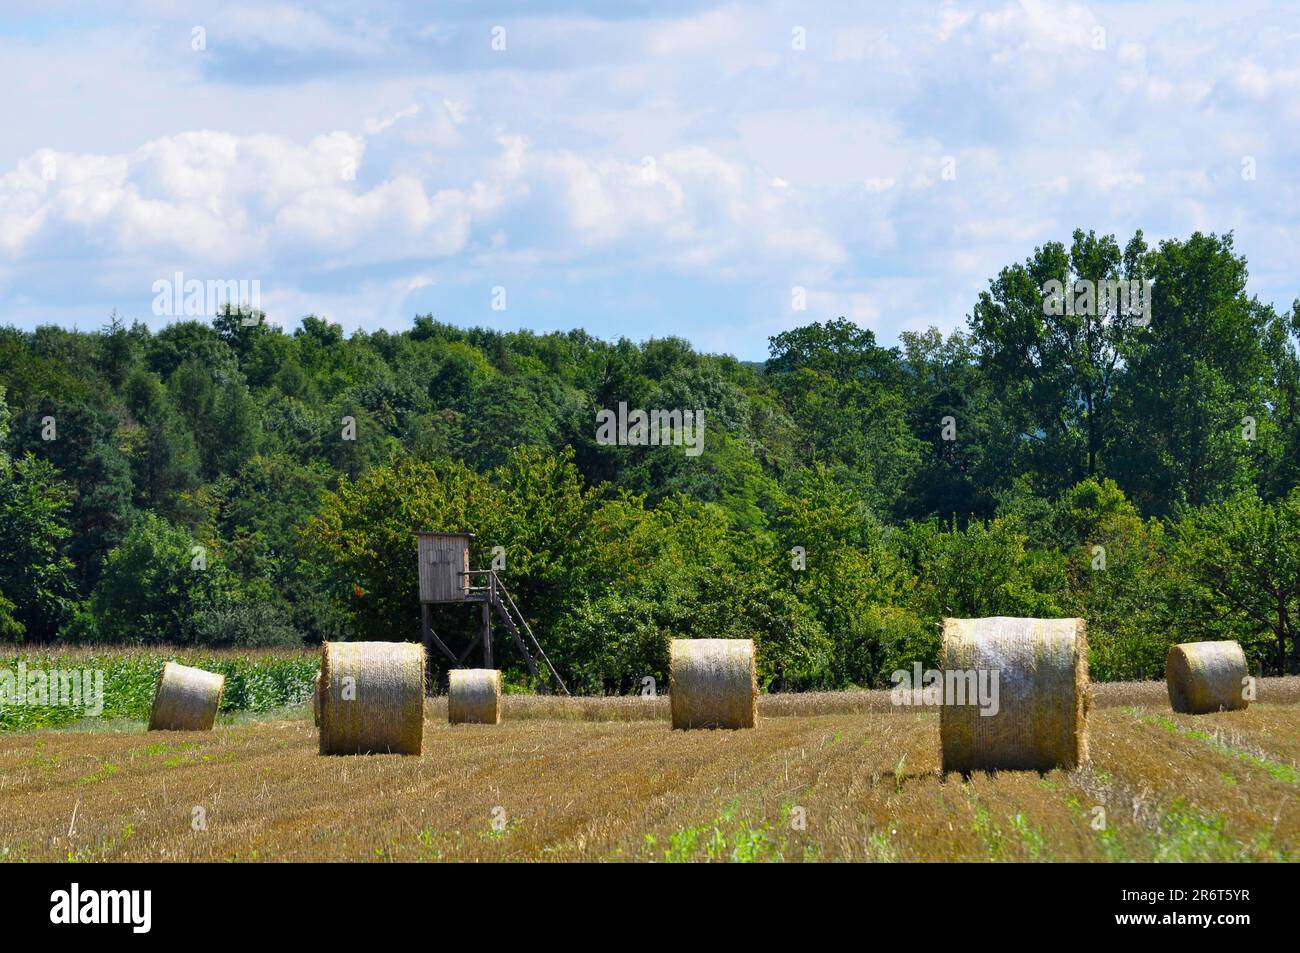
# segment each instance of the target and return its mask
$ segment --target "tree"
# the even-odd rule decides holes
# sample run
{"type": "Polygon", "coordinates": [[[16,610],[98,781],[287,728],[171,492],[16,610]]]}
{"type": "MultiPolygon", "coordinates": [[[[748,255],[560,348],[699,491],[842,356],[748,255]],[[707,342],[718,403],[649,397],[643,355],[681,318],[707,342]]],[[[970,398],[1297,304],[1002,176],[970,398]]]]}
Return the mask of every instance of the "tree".
{"type": "Polygon", "coordinates": [[[237,371],[239,362],[235,353],[212,326],[198,321],[180,321],[168,325],[150,339],[147,346],[147,366],[162,379],[169,379],[176,369],[187,360],[194,360],[216,378],[225,379],[237,371]]]}
{"type": "Polygon", "coordinates": [[[1005,408],[996,400],[986,372],[978,365],[973,338],[958,331],[945,338],[936,328],[923,332],[901,332],[907,381],[907,422],[912,433],[925,449],[907,492],[902,496],[899,515],[919,520],[930,516],[992,518],[1000,491],[1005,491],[1015,471],[1006,464],[1019,455],[1019,437],[1005,426],[1005,408]]]}
{"type": "MultiPolygon", "coordinates": [[[[22,624],[14,617],[15,605],[0,593],[0,641],[6,641],[20,639],[24,630],[22,624]]],[[[0,473],[4,473],[9,468],[9,457],[5,448],[9,433],[10,413],[5,398],[5,388],[0,384],[0,473]]]]}
{"type": "Polygon", "coordinates": [[[246,303],[223,302],[219,312],[213,319],[212,326],[222,341],[234,351],[241,366],[246,362],[260,340],[275,333],[267,322],[264,312],[254,309],[246,303]]]}
{"type": "Polygon", "coordinates": [[[1300,489],[1294,489],[1285,499],[1269,504],[1251,490],[1217,504],[1183,511],[1172,529],[1175,559],[1192,584],[1181,608],[1189,628],[1211,638],[1238,637],[1269,674],[1300,673],[1300,489]]]}
{"type": "Polygon", "coordinates": [[[175,509],[175,494],[198,485],[199,460],[193,437],[173,407],[165,389],[156,375],[138,369],[129,378],[124,388],[126,404],[137,425],[127,432],[128,453],[132,464],[137,506],[170,512],[175,509]]]}
{"type": "Polygon", "coordinates": [[[1258,483],[1260,435],[1272,440],[1268,359],[1265,330],[1272,317],[1272,311],[1246,295],[1247,262],[1234,252],[1231,234],[1221,237],[1196,233],[1185,242],[1167,240],[1147,258],[1143,266],[1155,283],[1151,325],[1127,341],[1121,387],[1120,425],[1109,471],[1143,511],[1167,515],[1181,502],[1195,506],[1221,500],[1258,483]]]}
{"type": "Polygon", "coordinates": [[[882,511],[892,510],[902,490],[920,463],[920,442],[906,427],[903,394],[905,378],[897,350],[877,347],[873,333],[842,318],[785,332],[771,338],[767,373],[802,435],[805,459],[837,466],[839,478],[858,487],[882,511]]]}
{"type": "Polygon", "coordinates": [[[1300,300],[1296,300],[1289,313],[1271,317],[1265,335],[1265,348],[1269,358],[1272,397],[1269,403],[1269,414],[1276,429],[1276,439],[1268,440],[1269,432],[1265,431],[1261,445],[1265,450],[1262,466],[1261,493],[1268,498],[1284,496],[1289,488],[1300,485],[1300,300]]]}
{"type": "Polygon", "coordinates": [[[20,453],[28,452],[51,463],[72,491],[67,519],[71,535],[66,551],[76,565],[81,592],[89,592],[98,577],[99,568],[106,553],[121,540],[131,520],[133,491],[130,464],[119,442],[117,414],[80,398],[62,399],[42,396],[30,411],[24,414],[15,444],[20,453]],[[54,439],[44,439],[42,421],[52,417],[55,424],[54,439]]]}
{"type": "Polygon", "coordinates": [[[132,334],[114,311],[110,317],[109,323],[102,328],[100,334],[100,352],[99,367],[110,386],[116,391],[121,388],[137,359],[137,336],[132,334]]]}
{"type": "Polygon", "coordinates": [[[1060,617],[1059,595],[1063,590],[1063,567],[1057,553],[1028,548],[1026,534],[1010,520],[998,519],[971,523],[964,529],[944,528],[935,521],[908,525],[900,536],[900,553],[917,578],[911,602],[921,616],[937,623],[944,617],[972,618],[999,615],[1035,617],[1060,617]]]}
{"type": "Polygon", "coordinates": [[[242,382],[233,380],[222,387],[217,394],[212,414],[211,431],[212,442],[209,451],[209,465],[213,474],[233,474],[256,453],[261,437],[261,423],[257,405],[242,382]]]}
{"type": "Polygon", "coordinates": [[[187,532],[148,512],[135,523],[121,544],[109,553],[91,603],[99,636],[110,642],[184,644],[194,640],[194,623],[202,611],[233,601],[236,594],[234,581],[220,562],[218,551],[210,545],[197,543],[187,532]]]}
{"type": "Polygon", "coordinates": [[[218,473],[212,462],[216,440],[214,433],[214,408],[217,390],[211,371],[197,360],[187,359],[179,365],[167,381],[167,397],[159,400],[156,406],[151,407],[149,413],[155,415],[166,413],[164,407],[169,404],[174,407],[189,433],[193,435],[195,447],[198,453],[202,475],[210,478],[218,473]]]}
{"type": "Polygon", "coordinates": [[[0,384],[0,468],[9,464],[9,458],[6,447],[9,437],[9,431],[11,419],[11,414],[5,396],[5,387],[0,384]]]}
{"type": "Polygon", "coordinates": [[[456,531],[473,525],[468,516],[470,500],[482,507],[488,490],[483,478],[459,464],[436,465],[403,460],[392,465],[371,467],[354,480],[344,478],[335,491],[324,494],[319,511],[302,530],[306,551],[325,568],[334,600],[355,619],[357,631],[365,632],[369,638],[398,641],[412,639],[419,630],[415,531],[420,530],[456,531]]]}
{"type": "Polygon", "coordinates": [[[1008,415],[1007,422],[1027,446],[1027,461],[1042,488],[1052,492],[1104,471],[1104,461],[1111,434],[1115,391],[1126,343],[1138,330],[1132,308],[1123,308],[1119,295],[1101,294],[1100,289],[1142,281],[1146,246],[1140,229],[1122,252],[1113,237],[1075,230],[1069,251],[1056,241],[1037,248],[1025,263],[1004,268],[980,296],[969,321],[979,357],[1008,415]]]}
{"type": "Polygon", "coordinates": [[[63,553],[70,533],[66,520],[71,500],[68,486],[59,480],[53,466],[28,454],[18,460],[0,462],[0,552],[5,555],[0,561],[0,629],[12,637],[19,636],[18,625],[26,639],[51,641],[72,610],[75,591],[73,562],[63,553]]]}
{"type": "Polygon", "coordinates": [[[1064,558],[1065,590],[1061,595],[1063,612],[1087,619],[1092,674],[1099,680],[1146,679],[1160,676],[1168,648],[1183,628],[1175,571],[1169,566],[1164,525],[1154,518],[1145,522],[1114,481],[1088,479],[1065,491],[1038,523],[1047,534],[1045,545],[1060,552],[1064,558]]]}

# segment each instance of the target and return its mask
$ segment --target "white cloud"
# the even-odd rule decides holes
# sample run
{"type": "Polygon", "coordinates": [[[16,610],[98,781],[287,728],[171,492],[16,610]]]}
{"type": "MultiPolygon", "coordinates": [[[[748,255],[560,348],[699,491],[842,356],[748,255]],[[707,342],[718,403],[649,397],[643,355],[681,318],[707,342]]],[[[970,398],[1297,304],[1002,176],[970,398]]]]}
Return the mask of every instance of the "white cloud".
{"type": "Polygon", "coordinates": [[[924,14],[902,4],[865,13],[849,3],[814,10],[772,2],[618,18],[533,7],[509,20],[509,52],[487,50],[492,18],[468,8],[443,14],[435,26],[401,2],[367,11],[296,4],[201,6],[181,16],[150,6],[148,22],[125,15],[85,28],[68,16],[49,29],[0,28],[0,303],[11,321],[109,311],[153,275],[185,271],[260,276],[279,306],[401,322],[401,311],[503,273],[531,290],[513,300],[549,301],[548,319],[609,335],[655,330],[711,339],[760,342],[774,328],[771,304],[794,281],[818,290],[805,319],[857,314],[885,337],[916,322],[959,323],[977,289],[1001,267],[1078,226],[1128,237],[1141,226],[1150,239],[1236,226],[1237,247],[1255,264],[1252,292],[1287,306],[1296,293],[1295,209],[1300,207],[1300,82],[1286,18],[1273,9],[1167,3],[1095,5],[1059,0],[943,2],[924,14]],[[735,311],[703,315],[682,303],[699,301],[706,288],[735,311]],[[208,51],[195,54],[187,41],[194,22],[208,28],[208,51]],[[622,297],[607,315],[581,317],[589,301],[622,297]],[[1242,181],[1241,158],[1256,157],[1258,179],[1242,181]],[[791,50],[793,26],[807,29],[808,49],[791,50]],[[944,155],[956,157],[956,180],[942,178],[944,155]]]}
{"type": "Polygon", "coordinates": [[[420,110],[419,104],[411,104],[406,108],[386,117],[368,119],[363,126],[364,132],[368,135],[376,135],[386,130],[401,120],[411,118],[419,114],[420,110]]]}

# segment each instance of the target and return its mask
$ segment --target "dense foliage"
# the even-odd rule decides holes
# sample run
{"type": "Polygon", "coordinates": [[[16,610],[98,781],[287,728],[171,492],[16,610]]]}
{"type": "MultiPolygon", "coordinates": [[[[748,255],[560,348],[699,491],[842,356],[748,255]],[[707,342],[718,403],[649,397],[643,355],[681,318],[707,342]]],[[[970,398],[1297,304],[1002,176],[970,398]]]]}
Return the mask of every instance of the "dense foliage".
{"type": "MultiPolygon", "coordinates": [[[[1168,643],[1196,638],[1240,638],[1259,672],[1300,672],[1300,304],[1284,315],[1246,295],[1247,268],[1228,237],[1198,234],[1157,246],[1076,231],[1070,244],[1049,243],[992,279],[960,332],[905,332],[897,348],[843,319],[813,323],[773,336],[765,365],[697,353],[681,339],[603,342],[581,331],[545,334],[464,329],[419,316],[409,331],[352,334],[310,315],[292,334],[239,311],[151,330],[113,318],[98,332],[0,330],[0,640],[248,646],[350,638],[418,639],[414,530],[472,530],[475,569],[504,554],[502,576],[565,679],[584,692],[627,692],[665,674],[667,636],[747,636],[758,640],[762,680],[773,689],[885,684],[896,667],[933,663],[943,615],[1086,615],[1090,624],[1095,678],[1159,676],[1168,643]],[[596,412],[620,407],[703,411],[703,451],[597,442],[596,412]],[[1149,324],[1122,313],[1053,313],[1042,302],[1045,281],[1153,280],[1149,324]]],[[[434,627],[447,642],[464,646],[477,621],[469,607],[437,608],[434,627]]],[[[507,641],[497,655],[516,683],[527,680],[507,641]]]]}

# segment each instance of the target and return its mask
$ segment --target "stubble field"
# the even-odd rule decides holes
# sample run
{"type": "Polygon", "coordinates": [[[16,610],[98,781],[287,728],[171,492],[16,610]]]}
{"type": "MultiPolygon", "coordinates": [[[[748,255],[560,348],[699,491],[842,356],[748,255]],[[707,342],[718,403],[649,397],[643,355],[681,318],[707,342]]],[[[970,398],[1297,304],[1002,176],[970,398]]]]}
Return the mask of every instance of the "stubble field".
{"type": "Polygon", "coordinates": [[[44,731],[0,736],[0,859],[12,861],[498,861],[680,861],[1296,860],[1300,852],[1300,678],[1262,680],[1259,701],[1248,710],[1195,717],[1170,714],[1161,684],[1096,685],[1090,728],[1092,764],[1081,771],[941,775],[936,711],[894,708],[882,692],[763,697],[759,727],[750,731],[671,731],[664,700],[507,697],[502,725],[448,726],[443,700],[429,700],[423,756],[320,757],[309,710],[281,712],[283,719],[226,724],[207,734],[104,730],[44,731]]]}

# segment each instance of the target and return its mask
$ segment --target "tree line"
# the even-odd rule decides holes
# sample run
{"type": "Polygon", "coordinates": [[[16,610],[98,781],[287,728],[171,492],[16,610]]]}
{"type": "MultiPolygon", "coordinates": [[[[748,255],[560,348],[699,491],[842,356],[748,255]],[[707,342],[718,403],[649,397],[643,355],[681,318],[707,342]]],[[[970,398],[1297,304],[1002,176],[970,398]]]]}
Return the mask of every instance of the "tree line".
{"type": "MultiPolygon", "coordinates": [[[[461,328],[420,315],[409,330],[352,333],[311,315],[292,334],[240,309],[155,330],[113,316],[99,331],[0,328],[0,639],[9,641],[258,645],[419,636],[414,531],[474,531],[473,568],[504,558],[503,578],[566,681],[586,692],[624,692],[665,673],[667,637],[733,636],[757,639],[762,680],[773,690],[888,684],[892,670],[935,662],[942,616],[1081,615],[1088,619],[1095,678],[1159,677],[1170,642],[1236,637],[1260,673],[1300,672],[1300,305],[1282,314],[1247,293],[1247,264],[1227,233],[1148,243],[1076,231],[1069,243],[1048,243],[993,277],[957,332],[904,332],[894,348],[843,318],[812,323],[772,336],[765,363],[697,352],[680,338],[604,341],[581,331],[545,334],[461,328]],[[706,423],[701,453],[597,440],[597,415],[621,406],[699,411],[706,423]],[[1145,281],[1151,294],[1142,321],[1116,301],[1053,308],[1043,289],[1145,281]]],[[[441,607],[433,620],[443,639],[463,645],[477,623],[465,607],[441,607]]],[[[507,648],[499,660],[517,684],[527,677],[507,648]]]]}

